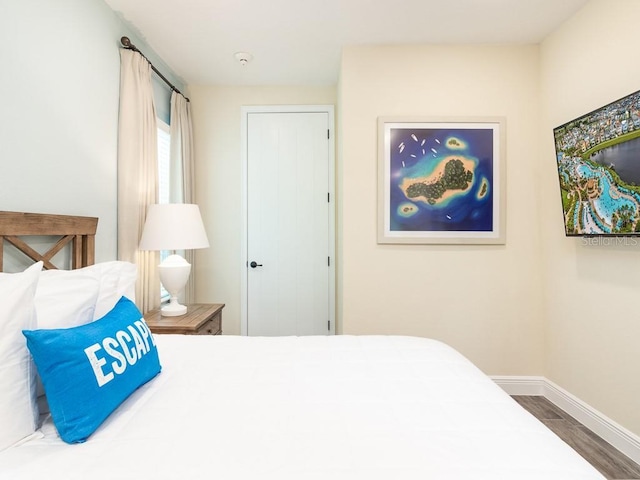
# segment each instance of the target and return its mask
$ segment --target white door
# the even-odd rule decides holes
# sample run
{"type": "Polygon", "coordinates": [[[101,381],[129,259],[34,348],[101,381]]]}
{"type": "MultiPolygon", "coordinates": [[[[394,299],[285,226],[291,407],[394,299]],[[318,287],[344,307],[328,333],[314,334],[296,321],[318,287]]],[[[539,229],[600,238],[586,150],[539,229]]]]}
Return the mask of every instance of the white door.
{"type": "Polygon", "coordinates": [[[246,334],[254,336],[299,335],[325,335],[333,332],[333,204],[331,179],[333,175],[330,134],[332,118],[329,111],[311,112],[288,111],[284,112],[257,111],[246,113],[246,193],[247,211],[246,304],[246,334]]]}

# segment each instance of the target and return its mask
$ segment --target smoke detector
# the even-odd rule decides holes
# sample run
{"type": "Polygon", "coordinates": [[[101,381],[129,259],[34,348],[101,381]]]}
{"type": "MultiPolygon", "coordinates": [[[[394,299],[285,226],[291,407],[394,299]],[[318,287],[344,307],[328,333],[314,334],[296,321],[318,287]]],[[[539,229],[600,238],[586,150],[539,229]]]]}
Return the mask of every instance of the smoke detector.
{"type": "Polygon", "coordinates": [[[234,54],[235,59],[243,66],[247,65],[253,58],[253,57],[254,56],[249,53],[245,52],[238,52],[234,54]]]}

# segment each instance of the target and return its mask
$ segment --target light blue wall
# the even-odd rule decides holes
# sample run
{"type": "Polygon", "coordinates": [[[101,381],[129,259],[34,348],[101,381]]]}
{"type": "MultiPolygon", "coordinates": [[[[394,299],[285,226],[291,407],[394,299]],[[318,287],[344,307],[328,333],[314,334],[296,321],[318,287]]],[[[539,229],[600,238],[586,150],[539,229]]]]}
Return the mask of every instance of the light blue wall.
{"type": "Polygon", "coordinates": [[[117,244],[117,150],[120,38],[125,34],[183,92],[184,84],[135,33],[101,0],[13,0],[0,2],[0,89],[2,96],[0,111],[0,210],[99,216],[96,250],[97,261],[116,259],[117,244]]]}

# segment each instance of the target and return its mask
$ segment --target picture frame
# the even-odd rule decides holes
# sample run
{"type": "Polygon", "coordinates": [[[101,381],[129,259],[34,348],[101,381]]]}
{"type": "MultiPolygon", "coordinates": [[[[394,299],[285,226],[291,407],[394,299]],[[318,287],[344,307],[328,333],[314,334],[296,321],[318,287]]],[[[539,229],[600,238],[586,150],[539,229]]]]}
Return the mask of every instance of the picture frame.
{"type": "Polygon", "coordinates": [[[378,117],[378,244],[506,244],[506,119],[501,117],[378,117]]]}

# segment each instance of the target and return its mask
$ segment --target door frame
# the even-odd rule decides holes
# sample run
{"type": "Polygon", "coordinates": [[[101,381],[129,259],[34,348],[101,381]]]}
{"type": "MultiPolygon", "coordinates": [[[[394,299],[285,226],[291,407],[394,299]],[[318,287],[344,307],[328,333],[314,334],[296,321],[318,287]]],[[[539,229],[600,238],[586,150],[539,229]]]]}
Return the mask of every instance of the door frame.
{"type": "Polygon", "coordinates": [[[264,106],[241,106],[241,156],[242,172],[241,176],[242,218],[240,271],[241,285],[240,311],[241,317],[241,335],[246,336],[248,332],[248,314],[247,310],[248,294],[248,166],[248,115],[254,113],[328,113],[329,140],[328,157],[329,199],[329,252],[330,260],[328,268],[329,288],[329,318],[330,324],[329,335],[335,334],[336,302],[336,256],[335,252],[336,218],[335,179],[335,132],[334,105],[266,105],[264,106]]]}

